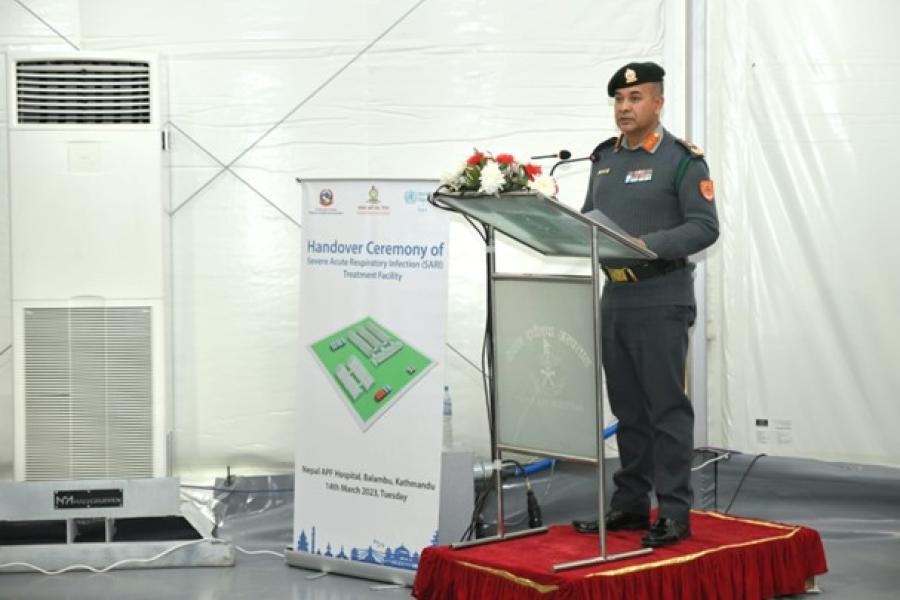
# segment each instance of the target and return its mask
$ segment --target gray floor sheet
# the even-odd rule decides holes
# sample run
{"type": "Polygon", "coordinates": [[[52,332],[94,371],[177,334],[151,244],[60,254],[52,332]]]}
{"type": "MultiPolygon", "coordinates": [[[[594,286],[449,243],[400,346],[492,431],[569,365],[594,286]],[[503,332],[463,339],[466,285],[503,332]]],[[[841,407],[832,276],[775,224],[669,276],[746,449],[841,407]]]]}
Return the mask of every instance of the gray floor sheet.
{"type": "MultiPolygon", "coordinates": [[[[895,600],[900,598],[900,470],[878,467],[825,463],[809,460],[763,457],[754,464],[730,510],[733,514],[806,525],[817,529],[824,539],[830,572],[818,580],[824,598],[832,600],[895,600]]],[[[309,581],[310,571],[287,567],[281,559],[271,556],[239,556],[234,568],[121,570],[106,574],[72,573],[57,576],[0,573],[0,600],[52,599],[57,600],[122,599],[304,599],[329,600],[409,598],[410,589],[371,590],[374,582],[333,575],[309,581]]],[[[280,550],[291,542],[292,504],[291,477],[237,478],[236,487],[244,490],[262,487],[284,491],[269,493],[217,493],[209,507],[220,523],[216,534],[249,549],[280,550]]],[[[562,465],[531,478],[547,524],[593,515],[596,480],[593,470],[574,465],[562,465]]],[[[707,467],[695,482],[697,497],[707,509],[715,500],[722,511],[729,503],[753,456],[735,455],[718,463],[718,485],[713,496],[712,467],[707,467]]],[[[521,486],[511,485],[507,493],[507,520],[515,525],[524,522],[521,486]]],[[[489,507],[485,515],[490,522],[492,511],[489,507]]]]}

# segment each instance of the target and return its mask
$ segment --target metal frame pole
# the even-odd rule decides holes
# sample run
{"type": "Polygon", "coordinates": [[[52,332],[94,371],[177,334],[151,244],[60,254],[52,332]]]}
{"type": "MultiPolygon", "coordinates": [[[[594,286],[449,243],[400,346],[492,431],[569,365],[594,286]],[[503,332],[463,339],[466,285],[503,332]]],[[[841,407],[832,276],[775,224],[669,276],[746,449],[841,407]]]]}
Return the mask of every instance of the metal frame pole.
{"type": "Polygon", "coordinates": [[[597,413],[599,424],[597,431],[598,483],[598,524],[600,551],[601,557],[607,557],[605,514],[605,453],[603,431],[605,427],[603,409],[602,339],[600,330],[601,322],[600,297],[601,289],[600,280],[598,228],[592,227],[591,247],[592,251],[592,276],[593,294],[592,299],[595,376],[595,386],[597,413]]]}
{"type": "MultiPolygon", "coordinates": [[[[708,51],[707,46],[707,35],[708,11],[707,0],[687,0],[686,5],[686,90],[685,95],[686,117],[686,136],[702,148],[707,148],[706,100],[708,51]]],[[[708,307],[707,290],[707,270],[706,251],[697,255],[694,283],[697,310],[695,323],[690,332],[689,359],[689,395],[695,413],[694,430],[694,447],[709,444],[710,406],[708,391],[707,322],[708,307]]]]}
{"type": "Polygon", "coordinates": [[[488,276],[487,280],[489,304],[486,308],[489,312],[491,326],[489,351],[489,403],[491,411],[490,425],[491,431],[491,455],[493,464],[495,488],[497,503],[497,526],[496,535],[500,538],[505,537],[505,520],[502,484],[502,452],[499,447],[497,425],[497,399],[496,380],[494,376],[494,367],[497,358],[495,349],[496,335],[496,303],[494,277],[496,273],[495,234],[493,226],[485,225],[486,239],[486,255],[488,276]]]}

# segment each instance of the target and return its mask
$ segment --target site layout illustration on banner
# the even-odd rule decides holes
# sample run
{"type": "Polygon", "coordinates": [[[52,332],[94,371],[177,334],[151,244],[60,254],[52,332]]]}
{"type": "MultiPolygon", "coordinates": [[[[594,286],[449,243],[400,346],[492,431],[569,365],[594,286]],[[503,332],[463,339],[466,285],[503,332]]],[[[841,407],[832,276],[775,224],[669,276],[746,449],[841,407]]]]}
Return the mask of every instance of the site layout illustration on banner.
{"type": "Polygon", "coordinates": [[[351,411],[364,431],[406,392],[435,363],[371,318],[366,318],[314,343],[311,348],[319,363],[351,411]]]}

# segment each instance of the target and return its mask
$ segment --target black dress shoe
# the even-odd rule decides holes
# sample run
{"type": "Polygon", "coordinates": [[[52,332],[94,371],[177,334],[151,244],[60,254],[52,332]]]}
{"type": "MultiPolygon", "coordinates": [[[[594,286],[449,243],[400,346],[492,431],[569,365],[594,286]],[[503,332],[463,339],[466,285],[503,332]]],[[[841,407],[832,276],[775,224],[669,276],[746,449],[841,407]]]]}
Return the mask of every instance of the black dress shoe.
{"type": "Polygon", "coordinates": [[[650,529],[647,535],[642,538],[642,546],[652,548],[673,545],[690,536],[690,527],[689,523],[680,522],[670,518],[659,518],[650,529]]]}
{"type": "MultiPolygon", "coordinates": [[[[649,516],[616,510],[612,510],[606,516],[605,520],[606,526],[606,530],[610,531],[629,530],[641,530],[649,528],[649,516]]],[[[583,521],[576,520],[572,523],[578,533],[598,533],[599,529],[597,520],[583,521]]]]}

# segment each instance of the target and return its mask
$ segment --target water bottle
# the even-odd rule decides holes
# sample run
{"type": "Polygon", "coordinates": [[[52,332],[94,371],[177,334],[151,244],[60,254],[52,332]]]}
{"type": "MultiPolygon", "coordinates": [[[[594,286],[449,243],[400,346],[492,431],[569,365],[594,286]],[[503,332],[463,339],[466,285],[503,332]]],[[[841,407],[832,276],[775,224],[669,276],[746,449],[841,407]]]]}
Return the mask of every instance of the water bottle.
{"type": "Polygon", "coordinates": [[[453,445],[452,414],[452,403],[448,385],[444,385],[443,392],[443,437],[442,448],[445,450],[452,449],[453,445]]]}

